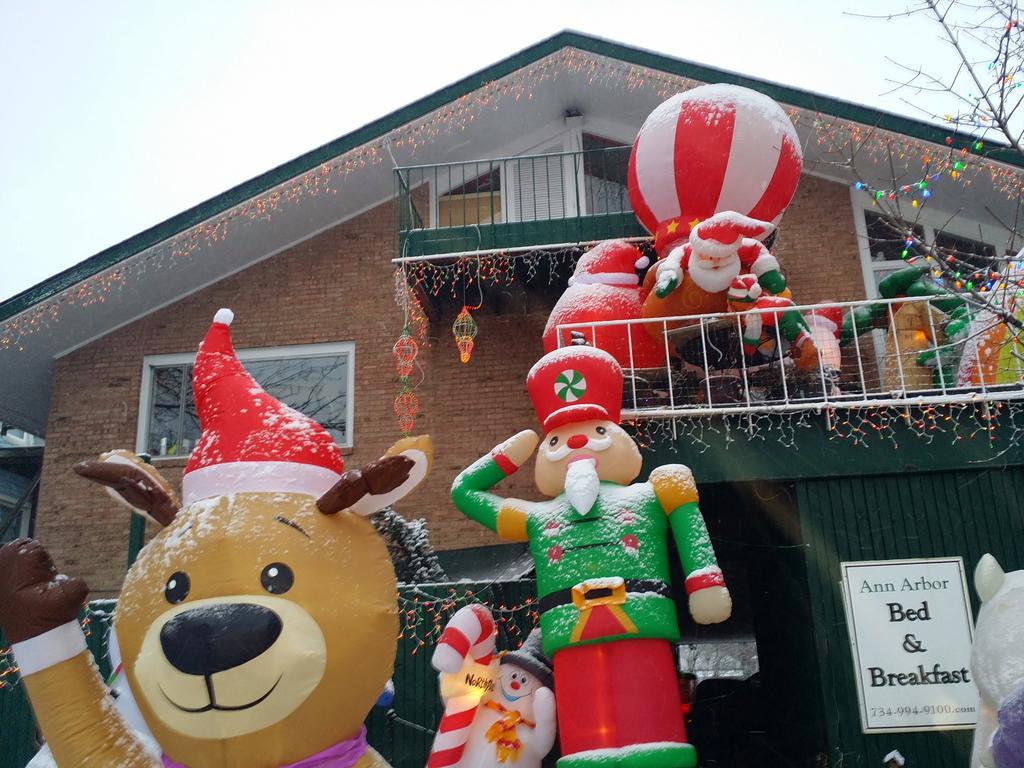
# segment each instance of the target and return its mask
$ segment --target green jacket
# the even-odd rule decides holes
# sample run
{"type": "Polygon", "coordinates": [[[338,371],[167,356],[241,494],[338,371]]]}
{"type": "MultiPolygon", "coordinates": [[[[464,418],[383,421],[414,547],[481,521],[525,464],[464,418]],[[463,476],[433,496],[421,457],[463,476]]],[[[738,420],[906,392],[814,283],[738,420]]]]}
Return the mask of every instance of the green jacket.
{"type": "Polygon", "coordinates": [[[602,483],[597,501],[585,517],[577,514],[563,494],[549,501],[533,502],[501,497],[488,491],[507,476],[492,456],[484,456],[459,475],[452,485],[452,498],[460,511],[511,541],[528,541],[536,568],[544,652],[549,655],[565,647],[632,638],[678,639],[678,627],[674,603],[668,589],[667,527],[672,527],[686,577],[687,592],[724,583],[698,506],[696,490],[690,470],[680,464],[657,467],[648,482],[625,486],[608,482],[602,483]]]}

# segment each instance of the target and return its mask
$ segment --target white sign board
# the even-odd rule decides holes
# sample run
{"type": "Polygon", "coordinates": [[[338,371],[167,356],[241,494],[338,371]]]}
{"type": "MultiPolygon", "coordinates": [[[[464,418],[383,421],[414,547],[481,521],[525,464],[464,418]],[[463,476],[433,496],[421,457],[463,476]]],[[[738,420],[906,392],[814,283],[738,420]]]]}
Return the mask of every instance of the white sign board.
{"type": "Polygon", "coordinates": [[[962,558],[938,558],[934,559],[854,562],[841,563],[843,594],[857,680],[863,732],[867,733],[974,728],[977,718],[978,696],[970,671],[973,624],[962,558]]]}

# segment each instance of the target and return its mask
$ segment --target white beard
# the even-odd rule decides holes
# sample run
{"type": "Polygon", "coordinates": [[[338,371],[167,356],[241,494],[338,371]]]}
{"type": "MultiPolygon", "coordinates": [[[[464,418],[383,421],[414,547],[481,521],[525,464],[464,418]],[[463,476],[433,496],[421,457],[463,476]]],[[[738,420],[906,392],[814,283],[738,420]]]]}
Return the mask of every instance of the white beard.
{"type": "Polygon", "coordinates": [[[735,258],[722,264],[716,269],[702,263],[695,256],[689,263],[689,276],[697,286],[709,293],[718,293],[728,290],[734,278],[739,275],[741,266],[739,258],[735,258]]]}
{"type": "Polygon", "coordinates": [[[568,467],[565,480],[565,493],[568,500],[577,513],[581,516],[588,514],[592,508],[598,496],[600,488],[600,479],[596,470],[596,461],[592,459],[581,459],[571,463],[568,467]]]}

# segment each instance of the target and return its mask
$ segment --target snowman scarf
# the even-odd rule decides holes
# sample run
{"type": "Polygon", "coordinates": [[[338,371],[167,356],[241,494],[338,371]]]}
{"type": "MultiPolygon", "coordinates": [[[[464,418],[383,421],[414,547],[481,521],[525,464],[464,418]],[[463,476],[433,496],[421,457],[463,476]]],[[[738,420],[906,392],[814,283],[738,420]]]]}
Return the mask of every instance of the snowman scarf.
{"type": "Polygon", "coordinates": [[[515,763],[522,748],[522,742],[517,738],[516,731],[517,725],[522,724],[533,729],[535,724],[523,717],[521,713],[509,710],[496,701],[490,700],[485,703],[486,707],[500,713],[501,717],[490,726],[484,734],[489,742],[495,743],[496,754],[499,763],[505,763],[507,758],[511,757],[511,762],[515,763]]]}

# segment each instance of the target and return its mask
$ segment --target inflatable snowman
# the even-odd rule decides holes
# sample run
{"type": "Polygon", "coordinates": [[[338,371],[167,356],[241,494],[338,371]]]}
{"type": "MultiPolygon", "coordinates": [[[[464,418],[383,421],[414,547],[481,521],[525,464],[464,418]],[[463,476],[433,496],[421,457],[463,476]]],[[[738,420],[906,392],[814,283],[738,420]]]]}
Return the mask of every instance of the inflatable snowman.
{"type": "Polygon", "coordinates": [[[556,735],[555,699],[552,691],[553,673],[549,660],[542,654],[540,629],[534,629],[520,649],[493,656],[495,629],[489,612],[483,605],[473,604],[459,610],[445,629],[432,662],[441,672],[440,687],[445,709],[428,762],[428,768],[492,768],[496,766],[514,766],[518,768],[539,768],[543,759],[552,748],[556,735]]]}
{"type": "Polygon", "coordinates": [[[499,660],[499,676],[496,689],[489,699],[483,703],[478,711],[461,765],[465,768],[487,768],[498,764],[515,765],[519,768],[538,768],[555,741],[555,703],[552,691],[552,672],[549,662],[542,654],[540,630],[534,630],[519,650],[506,652],[499,660]]]}

